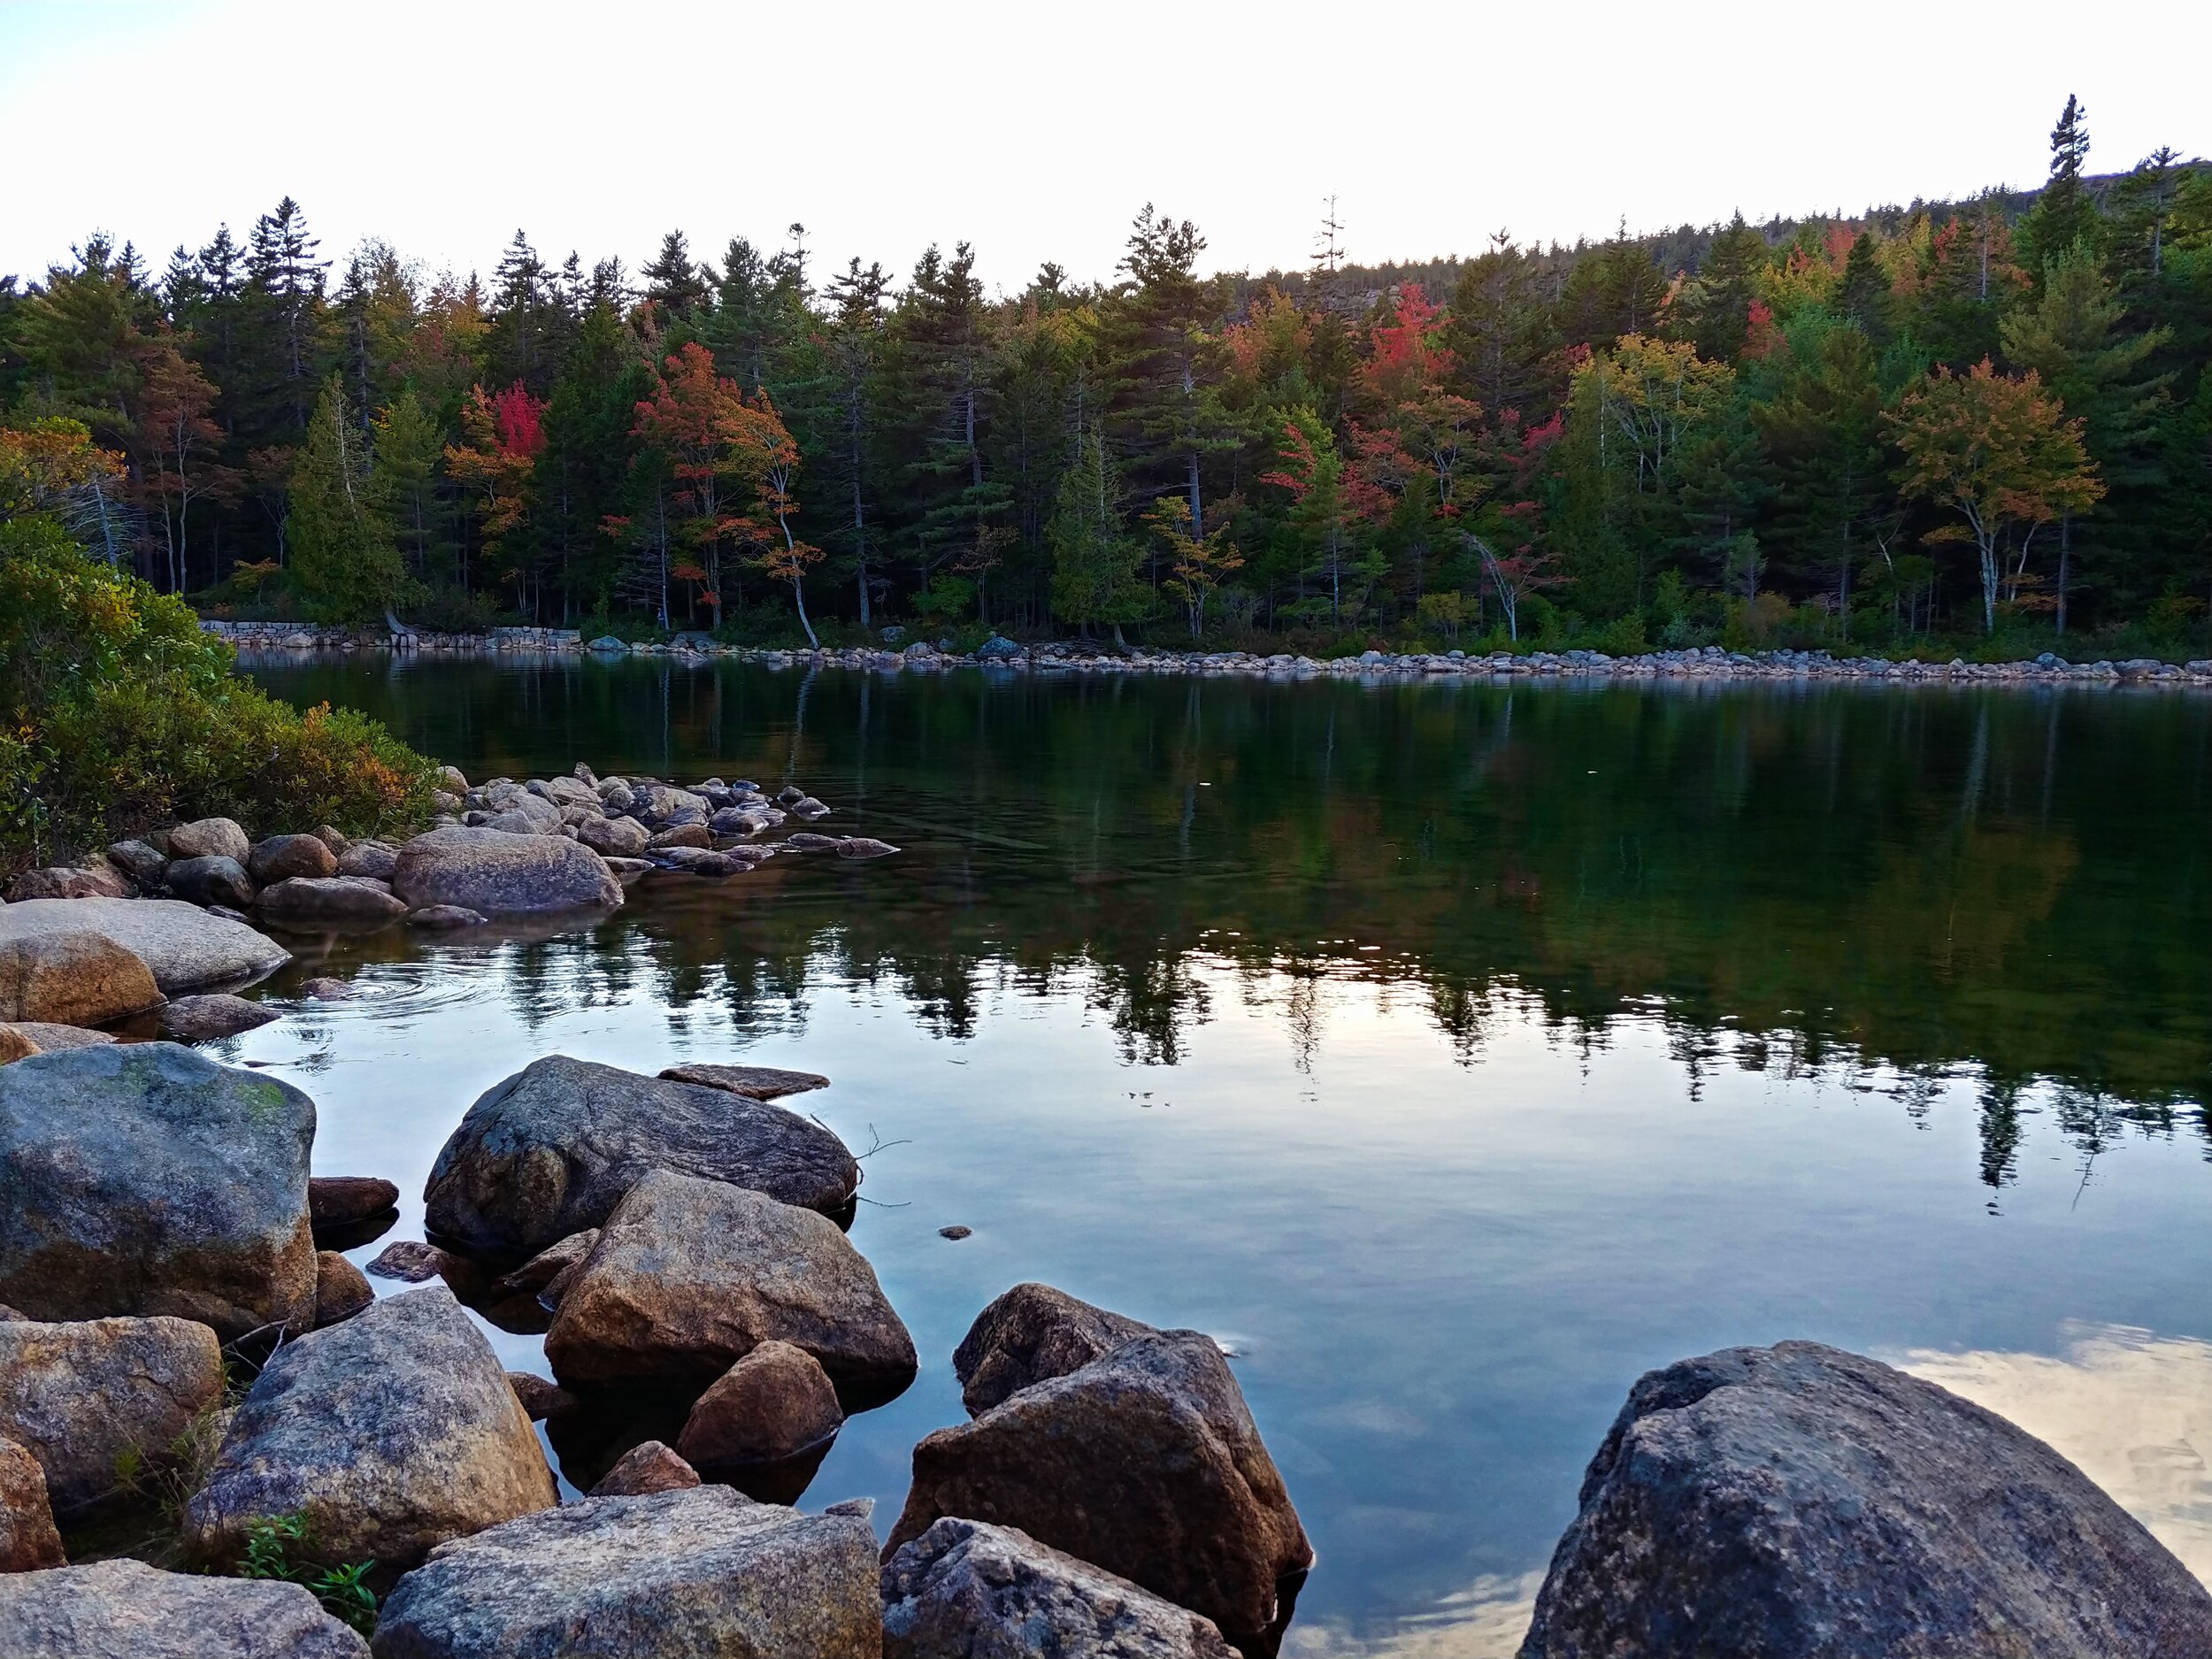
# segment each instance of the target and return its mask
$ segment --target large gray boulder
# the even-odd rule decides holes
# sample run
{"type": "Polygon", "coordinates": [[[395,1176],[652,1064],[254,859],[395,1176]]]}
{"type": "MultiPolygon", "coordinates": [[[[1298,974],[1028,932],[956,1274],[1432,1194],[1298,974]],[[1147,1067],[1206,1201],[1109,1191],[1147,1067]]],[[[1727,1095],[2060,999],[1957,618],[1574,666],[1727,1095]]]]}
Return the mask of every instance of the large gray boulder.
{"type": "Polygon", "coordinates": [[[396,919],[406,913],[409,906],[380,880],[360,877],[332,876],[318,878],[294,877],[265,888],[259,895],[259,914],[269,925],[296,929],[375,926],[396,919]]]}
{"type": "Polygon", "coordinates": [[[623,896],[620,884],[599,856],[580,843],[551,833],[511,833],[502,829],[449,826],[413,838],[401,849],[389,879],[394,891],[411,907],[451,904],[493,915],[619,906],[623,896]]]}
{"type": "MultiPolygon", "coordinates": [[[[56,931],[0,939],[0,1020],[91,1025],[122,1018],[158,1005],[164,998],[147,964],[132,952],[96,931],[56,931]]],[[[90,901],[45,901],[81,905],[90,901]]]]}
{"type": "Polygon", "coordinates": [[[577,838],[582,844],[606,856],[637,857],[644,852],[650,838],[649,833],[641,824],[627,817],[610,817],[585,818],[579,823],[577,838]]]}
{"type": "Polygon", "coordinates": [[[137,956],[147,964],[161,991],[171,995],[208,986],[242,984],[260,979],[290,959],[290,953],[250,926],[211,914],[194,904],[174,900],[88,898],[35,901],[0,907],[0,941],[53,932],[94,931],[137,956]]]}
{"type": "Polygon", "coordinates": [[[225,856],[242,865],[250,856],[251,844],[242,827],[232,819],[217,817],[175,825],[167,833],[169,853],[173,859],[188,859],[206,856],[225,856]]]}
{"type": "Polygon", "coordinates": [[[228,1340],[271,1324],[304,1332],[313,1320],[315,1264],[305,1195],[316,1109],[308,1095],[281,1080],[219,1065],[189,1048],[166,1042],[93,1047],[37,1056],[0,1069],[0,1300],[41,1319],[85,1319],[113,1315],[168,1315],[206,1322],[228,1340]]]}
{"type": "Polygon", "coordinates": [[[963,1401],[972,1416],[981,1414],[1024,1387],[1081,1369],[1135,1337],[1155,1333],[1151,1325],[1087,1303],[1045,1284],[1031,1282],[1016,1286],[987,1306],[954,1353],[954,1371],[963,1387],[963,1401]]]}
{"type": "Polygon", "coordinates": [[[857,1164],[838,1137],[816,1122],[775,1105],[705,1087],[641,1076],[608,1066],[553,1055],[495,1085],[475,1102],[442,1148],[426,1187],[426,1225],[434,1232],[480,1250],[531,1254],[572,1234],[602,1224],[644,1171],[657,1168],[757,1189],[786,1202],[833,1212],[849,1206],[860,1179],[857,1164]]]}
{"type": "Polygon", "coordinates": [[[2143,1528],[2052,1448],[1985,1409],[1877,1362],[1810,1342],[1786,1342],[1771,1348],[1734,1348],[1678,1363],[1640,1378],[1584,1477],[1578,1515],[1562,1539],[1538,1599],[1523,1659],[1759,1654],[1763,1659],[1935,1659],[1939,1655],[2026,1655],[2051,1659],[2212,1654],[2212,1596],[2143,1528]]]}
{"type": "Polygon", "coordinates": [[[96,1502],[114,1491],[125,1467],[157,1468],[198,1416],[219,1404],[224,1383],[222,1355],[213,1330],[195,1321],[164,1317],[110,1318],[60,1323],[16,1320],[0,1325],[0,1437],[27,1448],[42,1468],[53,1507],[64,1513],[96,1502]]]}
{"type": "Polygon", "coordinates": [[[186,1506],[185,1540],[201,1562],[235,1560],[254,1520],[268,1516],[301,1515],[320,1551],[336,1559],[411,1566],[435,1545],[552,1505],[557,1490],[529,1419],[488,1342],[442,1285],[385,1298],[348,1320],[288,1343],[267,1364],[234,1416],[205,1482],[186,1506]]]}
{"type": "Polygon", "coordinates": [[[837,1386],[856,1400],[898,1393],[917,1373],[916,1352],[910,1336],[887,1301],[871,1267],[836,1225],[821,1215],[725,1183],[654,1170],[640,1179],[607,1220],[599,1240],[566,1286],[544,1342],[547,1357],[564,1386],[633,1382],[710,1383],[764,1341],[785,1340],[811,1356],[837,1386]]]}
{"type": "Polygon", "coordinates": [[[1255,1641],[1277,1621],[1279,1581],[1311,1565],[1314,1554],[1218,1347],[1200,1332],[1171,1331],[1138,1336],[1091,1364],[1020,1390],[971,1423],[930,1434],[915,1447],[910,1494],[890,1537],[886,1558],[945,1517],[987,1517],[1115,1573],[1211,1620],[1231,1641],[1255,1641]]]}
{"type": "Polygon", "coordinates": [[[249,872],[257,883],[266,887],[294,878],[323,878],[337,873],[337,859],[329,845],[314,834],[294,833],[275,835],[254,845],[245,863],[249,872]]]}
{"type": "Polygon", "coordinates": [[[879,1659],[882,1632],[873,1536],[866,1522],[853,1515],[810,1516],[749,1500],[726,1487],[703,1486],[638,1496],[588,1499],[511,1522],[436,1549],[427,1563],[401,1579],[383,1606],[374,1641],[377,1659],[570,1659],[571,1655],[604,1655],[608,1659],[688,1659],[709,1654],[735,1659],[879,1659]]]}
{"type": "Polygon", "coordinates": [[[288,1582],[217,1578],[160,1571],[133,1560],[118,1559],[42,1571],[0,1575],[0,1654],[39,1659],[368,1659],[369,1647],[355,1632],[324,1610],[308,1589],[288,1582]]]}
{"type": "Polygon", "coordinates": [[[1089,1563],[1043,1546],[1019,1530],[949,1517],[899,1548],[881,1571],[885,1659],[1029,1659],[1044,1653],[1056,1659],[1234,1659],[1233,1652],[1213,1623],[1089,1563]]]}

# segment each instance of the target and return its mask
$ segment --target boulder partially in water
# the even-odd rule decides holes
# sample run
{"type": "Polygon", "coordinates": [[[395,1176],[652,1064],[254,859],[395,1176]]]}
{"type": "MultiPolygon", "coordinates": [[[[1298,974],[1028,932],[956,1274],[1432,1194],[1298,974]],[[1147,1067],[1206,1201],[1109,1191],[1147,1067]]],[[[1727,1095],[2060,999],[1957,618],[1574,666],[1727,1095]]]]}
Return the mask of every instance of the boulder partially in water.
{"type": "Polygon", "coordinates": [[[42,1571],[0,1575],[0,1653],[48,1659],[369,1659],[370,1648],[358,1634],[325,1611],[305,1586],[277,1580],[219,1578],[161,1571],[133,1560],[120,1559],[42,1571]]]}
{"type": "Polygon", "coordinates": [[[770,1067],[699,1064],[684,1064],[666,1068],[659,1074],[662,1079],[718,1089],[758,1100],[769,1100],[829,1087],[830,1079],[820,1074],[770,1067]]]}
{"type": "Polygon", "coordinates": [[[653,1170],[630,1188],[564,1293],[545,1342],[546,1356],[564,1386],[629,1383],[704,1385],[767,1340],[785,1340],[810,1354],[841,1388],[861,1399],[894,1394],[913,1380],[918,1361],[910,1336],[883,1294],[872,1268],[835,1224],[817,1213],[726,1183],[653,1170]]]}
{"type": "Polygon", "coordinates": [[[265,888],[259,895],[259,914],[270,925],[298,930],[376,926],[406,915],[409,906],[381,880],[365,877],[329,876],[314,878],[293,877],[265,888]]]}
{"type": "Polygon", "coordinates": [[[165,1317],[107,1318],[54,1323],[26,1320],[0,1323],[0,1437],[26,1448],[41,1465],[53,1506],[64,1513],[94,1503],[112,1493],[127,1466],[155,1467],[198,1416],[219,1403],[224,1383],[223,1356],[212,1329],[195,1321],[165,1317]]]}
{"type": "Polygon", "coordinates": [[[496,1084],[474,1102],[442,1148],[426,1187],[426,1222],[433,1232],[479,1250],[518,1254],[539,1251],[563,1238],[603,1223],[627,1191],[648,1170],[661,1169],[756,1189],[783,1202],[833,1213],[849,1206],[858,1186],[858,1165],[842,1142],[824,1126],[782,1108],[717,1089],[641,1076],[615,1068],[554,1055],[496,1084]]]}
{"type": "Polygon", "coordinates": [[[1233,1652],[1212,1622],[1076,1556],[1045,1547],[1018,1529],[948,1517],[899,1548],[880,1572],[884,1611],[884,1659],[1028,1659],[1043,1653],[1059,1659],[1234,1659],[1233,1652]]]}
{"type": "Polygon", "coordinates": [[[51,1509],[46,1481],[40,1463],[31,1452],[11,1440],[0,1439],[0,1575],[59,1567],[65,1563],[65,1555],[51,1509]]]}
{"type": "Polygon", "coordinates": [[[700,1473],[685,1459],[660,1440],[647,1440],[626,1452],[589,1491],[592,1497],[636,1496],[700,1486],[700,1473]]]}
{"type": "Polygon", "coordinates": [[[277,1079],[218,1065],[191,1049],[167,1042],[92,1047],[38,1056],[0,1069],[0,1299],[40,1319],[83,1319],[111,1315],[169,1315],[205,1322],[228,1339],[271,1324],[304,1332],[313,1321],[315,1263],[305,1194],[316,1107],[304,1093],[277,1079]]]}
{"type": "Polygon", "coordinates": [[[1280,1581],[1310,1567],[1314,1555],[1287,1494],[1217,1346],[1199,1332],[1167,1331],[1138,1336],[1079,1370],[1025,1387],[969,1424],[933,1432],[914,1448],[912,1487],[886,1551],[887,1560],[942,1518],[985,1517],[1110,1571],[1212,1621],[1231,1641],[1257,1640],[1277,1622],[1280,1581]]]}
{"type": "Polygon", "coordinates": [[[326,1250],[318,1252],[315,1323],[318,1329],[342,1322],[365,1310],[376,1301],[374,1291],[363,1271],[342,1253],[326,1250]]]}
{"type": "MultiPolygon", "coordinates": [[[[411,908],[449,904],[492,915],[616,907],[622,903],[621,886],[599,856],[579,842],[551,833],[512,833],[502,829],[448,826],[413,838],[400,850],[389,880],[394,892],[411,908]]],[[[540,808],[551,812],[549,803],[535,802],[540,808]]]]}
{"type": "Polygon", "coordinates": [[[1138,1336],[1154,1333],[1156,1327],[1083,1302],[1050,1286],[1032,1282],[1014,1286],[986,1306],[956,1350],[953,1362],[956,1376],[963,1386],[963,1402],[972,1416],[979,1415],[1025,1387],[1079,1370],[1138,1336]]]}
{"type": "Polygon", "coordinates": [[[1740,1653],[1775,1659],[1836,1655],[2032,1655],[2046,1659],[2212,1654],[2212,1597],[2164,1548],[2062,1455],[1993,1413],[1877,1362],[1811,1342],[1786,1342],[1770,1348],[1726,1348],[1640,1378],[1584,1478],[1578,1514],[1555,1551],[1522,1653],[1524,1659],[1586,1659],[1632,1653],[1642,1659],[1740,1653]]]}
{"type": "Polygon", "coordinates": [[[132,953],[146,964],[161,992],[171,995],[211,985],[243,983],[262,978],[290,959],[289,953],[254,928],[178,900],[88,898],[73,900],[40,900],[0,907],[0,942],[54,932],[93,931],[132,953]]]}
{"type": "Polygon", "coordinates": [[[176,1042],[189,1043],[226,1039],[273,1022],[280,1017],[277,1010],[225,992],[186,995],[169,1002],[159,1012],[163,1033],[176,1042]]]}
{"type": "Polygon", "coordinates": [[[787,1341],[771,1339],[739,1360],[693,1404],[676,1446],[687,1463],[719,1479],[793,1461],[833,1438],[845,1420],[832,1380],[811,1354],[787,1341]]]}
{"type": "Polygon", "coordinates": [[[300,1515],[319,1549],[334,1558],[412,1565],[434,1545],[552,1505],[557,1491],[531,1423],[488,1342],[443,1286],[433,1286],[385,1299],[344,1322],[301,1338],[279,1350],[253,1385],[232,1421],[206,1481],[186,1506],[186,1540],[201,1561],[227,1563],[242,1554],[246,1532],[261,1517],[300,1515]]]}
{"type": "Polygon", "coordinates": [[[592,1498],[527,1517],[443,1547],[396,1586],[380,1613],[377,1639],[379,1659],[491,1659],[579,1653],[627,1655],[727,1655],[776,1659],[881,1659],[882,1631],[873,1536],[865,1520],[849,1515],[809,1516],[751,1501],[727,1488],[708,1486],[641,1496],[592,1498]]]}
{"type": "MultiPolygon", "coordinates": [[[[14,938],[0,936],[0,1020],[93,1025],[157,1007],[164,997],[144,960],[96,931],[81,930],[35,933],[14,938]]],[[[95,901],[53,900],[43,902],[79,905],[95,901]]],[[[4,906],[5,913],[29,907],[26,905],[4,906]]]]}

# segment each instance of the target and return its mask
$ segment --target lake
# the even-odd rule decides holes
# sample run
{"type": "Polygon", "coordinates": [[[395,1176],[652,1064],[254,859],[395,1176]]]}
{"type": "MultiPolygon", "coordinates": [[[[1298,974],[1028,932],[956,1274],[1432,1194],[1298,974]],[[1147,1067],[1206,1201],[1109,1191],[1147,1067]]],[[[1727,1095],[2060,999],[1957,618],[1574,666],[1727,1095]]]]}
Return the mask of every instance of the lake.
{"type": "MultiPolygon", "coordinates": [[[[1284,1649],[1294,1655],[1509,1654],[1588,1457],[1640,1371],[1721,1346],[1811,1337],[1906,1363],[1997,1407],[2077,1458],[2200,1571],[2212,1573],[2212,698],[2159,693],[1014,677],[370,656],[257,662],[254,676],[286,698],[358,705],[477,780],[570,769],[799,782],[837,809],[824,828],[881,836],[904,853],[871,864],[788,856],[727,882],[649,875],[610,920],[562,933],[315,941],[260,992],[291,1017],[226,1045],[316,1097],[318,1172],[386,1175],[404,1191],[400,1238],[419,1237],[423,1177],[479,1092],[553,1051],[650,1071],[681,1060],[736,1060],[827,1072],[833,1087],[793,1099],[869,1156],[855,1237],[917,1339],[923,1376],[899,1401],[851,1421],[803,1502],[874,1495],[887,1529],[920,1435],[962,1418],[949,1352],[986,1301],[1024,1279],[1222,1341],[1320,1555],[1284,1649]],[[357,1001],[295,1001],[313,973],[351,979],[357,1001]]],[[[510,1365],[543,1370],[534,1338],[492,1332],[510,1365]]]]}

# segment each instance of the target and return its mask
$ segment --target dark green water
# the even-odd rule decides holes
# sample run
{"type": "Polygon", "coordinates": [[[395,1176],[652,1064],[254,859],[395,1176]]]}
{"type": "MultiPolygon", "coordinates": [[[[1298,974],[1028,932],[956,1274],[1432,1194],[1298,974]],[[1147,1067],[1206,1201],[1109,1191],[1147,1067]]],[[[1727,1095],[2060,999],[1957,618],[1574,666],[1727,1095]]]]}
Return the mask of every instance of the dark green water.
{"type": "MultiPolygon", "coordinates": [[[[2207,1099],[2212,1097],[2212,699],[2136,694],[1589,687],[887,676],[621,664],[394,663],[380,657],[255,667],[280,695],[360,705],[476,778],[569,768],[799,780],[904,856],[864,866],[788,857],[726,884],[650,877],[605,925],[549,938],[417,940],[396,930],[316,953],[268,992],[334,968],[367,992],[245,1036],[235,1051],[293,1074],[323,1106],[318,1167],[419,1182],[473,1095],[536,1055],[560,1050],[649,1071],[684,1057],[800,1064],[836,1079],[805,1102],[859,1148],[878,1141],[855,1234],[917,1335],[926,1371],[913,1391],[849,1425],[806,1502],[870,1493],[895,1511],[913,1440],[959,1416],[949,1352],[984,1301],[1025,1278],[1223,1339],[1322,1556],[1286,1651],[1443,1655],[1503,1651],[1604,1427],[1639,1371],[1710,1347],[1806,1335],[1904,1359],[1996,1398],[2024,1373],[2066,1379],[2016,1406],[2187,1553],[2193,1525],[2212,1539],[2212,1484],[2143,1477],[2176,1375],[2212,1379],[2207,1099]]],[[[514,1363],[538,1363],[533,1340],[500,1335],[514,1363]]]]}

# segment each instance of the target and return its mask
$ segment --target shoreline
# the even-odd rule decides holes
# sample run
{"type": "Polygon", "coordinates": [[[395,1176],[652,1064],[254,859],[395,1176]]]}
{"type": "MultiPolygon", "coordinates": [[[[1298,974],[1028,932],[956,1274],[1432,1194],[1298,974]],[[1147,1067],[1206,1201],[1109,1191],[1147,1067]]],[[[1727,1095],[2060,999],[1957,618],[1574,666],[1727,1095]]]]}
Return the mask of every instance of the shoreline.
{"type": "Polygon", "coordinates": [[[1609,680],[1823,680],[1862,684],[1966,683],[2038,686],[2146,686],[2212,690],[2212,658],[2177,664],[2154,658],[2073,662],[2053,654],[2025,661],[1989,664],[1834,657],[1824,651],[1729,652],[1717,646],[1656,651],[1621,658],[1586,649],[1470,656],[1463,652],[1391,654],[1377,651],[1325,659],[1280,653],[1264,657],[1240,651],[1182,652],[1140,647],[1120,655],[1085,641],[1056,641],[1028,648],[995,637],[974,653],[942,652],[929,645],[771,649],[706,641],[703,635],[680,636],[672,641],[583,641],[580,631],[535,627],[498,628],[483,634],[391,634],[282,623],[239,623],[204,618],[201,630],[253,653],[383,651],[400,656],[455,657],[531,655],[587,657],[656,657],[691,663],[733,659],[775,667],[833,666],[878,672],[982,667],[1008,672],[1061,672],[1279,679],[1570,678],[1609,680]]]}

